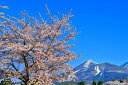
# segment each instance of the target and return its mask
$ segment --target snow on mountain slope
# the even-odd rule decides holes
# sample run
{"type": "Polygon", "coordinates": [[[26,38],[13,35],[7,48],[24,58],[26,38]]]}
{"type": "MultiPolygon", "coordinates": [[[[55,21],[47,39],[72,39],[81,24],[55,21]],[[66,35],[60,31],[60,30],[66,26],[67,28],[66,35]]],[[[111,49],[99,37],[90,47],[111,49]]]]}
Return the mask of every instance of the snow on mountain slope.
{"type": "Polygon", "coordinates": [[[100,71],[98,66],[95,67],[96,72],[95,76],[101,72],[102,71],[100,71]]]}
{"type": "Polygon", "coordinates": [[[81,70],[75,70],[77,71],[73,71],[76,73],[80,71],[81,70]]]}

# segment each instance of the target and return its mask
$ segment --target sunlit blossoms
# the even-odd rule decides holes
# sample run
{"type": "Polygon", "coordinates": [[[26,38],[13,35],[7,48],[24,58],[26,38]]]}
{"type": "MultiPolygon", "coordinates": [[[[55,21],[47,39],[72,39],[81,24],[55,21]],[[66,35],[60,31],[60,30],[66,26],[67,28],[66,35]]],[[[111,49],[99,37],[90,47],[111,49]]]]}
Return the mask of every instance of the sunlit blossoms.
{"type": "Polygon", "coordinates": [[[66,63],[76,58],[76,54],[68,49],[72,47],[75,46],[67,43],[69,40],[73,40],[75,35],[76,35],[75,28],[71,27],[71,22],[70,24],[69,20],[72,16],[71,12],[66,15],[62,15],[62,17],[58,17],[56,16],[52,17],[50,14],[49,10],[47,8],[48,15],[50,18],[50,20],[46,22],[41,16],[42,15],[38,16],[41,17],[39,19],[26,15],[20,19],[8,16],[8,18],[3,17],[3,19],[7,22],[5,23],[0,22],[1,26],[0,27],[0,67],[3,72],[8,76],[13,78],[14,77],[20,80],[26,85],[34,84],[37,85],[48,85],[52,84],[57,81],[61,82],[70,80],[70,78],[68,78],[68,75],[74,75],[73,71],[71,70],[71,66],[66,63]]]}

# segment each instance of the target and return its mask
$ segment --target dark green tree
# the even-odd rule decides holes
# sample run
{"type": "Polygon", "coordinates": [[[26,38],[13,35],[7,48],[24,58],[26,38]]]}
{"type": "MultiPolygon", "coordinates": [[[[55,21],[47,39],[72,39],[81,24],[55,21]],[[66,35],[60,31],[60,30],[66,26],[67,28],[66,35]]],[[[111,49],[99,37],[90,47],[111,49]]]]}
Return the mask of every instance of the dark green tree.
{"type": "Polygon", "coordinates": [[[11,80],[11,78],[7,78],[3,80],[0,82],[0,85],[14,85],[11,80]]]}
{"type": "Polygon", "coordinates": [[[77,84],[79,85],[85,85],[84,81],[82,81],[77,84]]]}
{"type": "Polygon", "coordinates": [[[92,85],[96,85],[96,81],[94,81],[93,80],[92,85]]]}
{"type": "Polygon", "coordinates": [[[99,85],[103,85],[103,81],[100,81],[96,84],[99,85]]]}
{"type": "Polygon", "coordinates": [[[0,83],[0,85],[4,85],[4,81],[3,79],[0,83]]]}
{"type": "Polygon", "coordinates": [[[126,80],[123,78],[119,80],[120,82],[121,83],[122,83],[126,80]]]}

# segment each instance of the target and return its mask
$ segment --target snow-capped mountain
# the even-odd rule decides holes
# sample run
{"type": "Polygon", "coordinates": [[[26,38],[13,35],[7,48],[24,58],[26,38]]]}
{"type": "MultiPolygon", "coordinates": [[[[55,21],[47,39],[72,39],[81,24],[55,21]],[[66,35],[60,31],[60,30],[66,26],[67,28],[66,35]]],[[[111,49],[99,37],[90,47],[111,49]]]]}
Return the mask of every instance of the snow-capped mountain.
{"type": "Polygon", "coordinates": [[[121,66],[113,65],[115,64],[105,63],[99,63],[101,64],[96,63],[91,60],[89,60],[85,62],[75,68],[74,67],[74,71],[78,79],[77,81],[90,81],[94,80],[99,81],[97,80],[108,81],[118,79],[127,78],[128,76],[128,69],[125,68],[121,66]]]}
{"type": "Polygon", "coordinates": [[[94,65],[96,65],[96,63],[91,60],[87,60],[87,61],[83,63],[75,68],[74,69],[75,73],[81,71],[85,71],[89,68],[94,65]]]}

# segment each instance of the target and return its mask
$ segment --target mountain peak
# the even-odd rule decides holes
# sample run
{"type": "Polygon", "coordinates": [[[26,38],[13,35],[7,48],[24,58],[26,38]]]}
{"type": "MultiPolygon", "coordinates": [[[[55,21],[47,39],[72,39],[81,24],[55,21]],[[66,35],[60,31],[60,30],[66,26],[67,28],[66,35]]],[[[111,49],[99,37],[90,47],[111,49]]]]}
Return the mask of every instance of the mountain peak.
{"type": "Polygon", "coordinates": [[[121,67],[126,68],[128,68],[128,62],[127,62],[122,65],[121,66],[121,67]]]}
{"type": "Polygon", "coordinates": [[[89,59],[90,60],[87,60],[84,64],[83,62],[83,67],[87,68],[94,64],[96,64],[96,63],[89,59]]]}
{"type": "Polygon", "coordinates": [[[86,61],[83,66],[86,67],[87,67],[91,64],[96,64],[96,63],[89,59],[89,60],[86,61]]]}
{"type": "Polygon", "coordinates": [[[85,62],[91,63],[89,62],[94,62],[90,59],[85,62]]]}
{"type": "Polygon", "coordinates": [[[89,59],[89,60],[86,61],[75,68],[74,67],[74,71],[78,71],[83,69],[86,70],[93,65],[97,64],[96,63],[89,59]]]}

